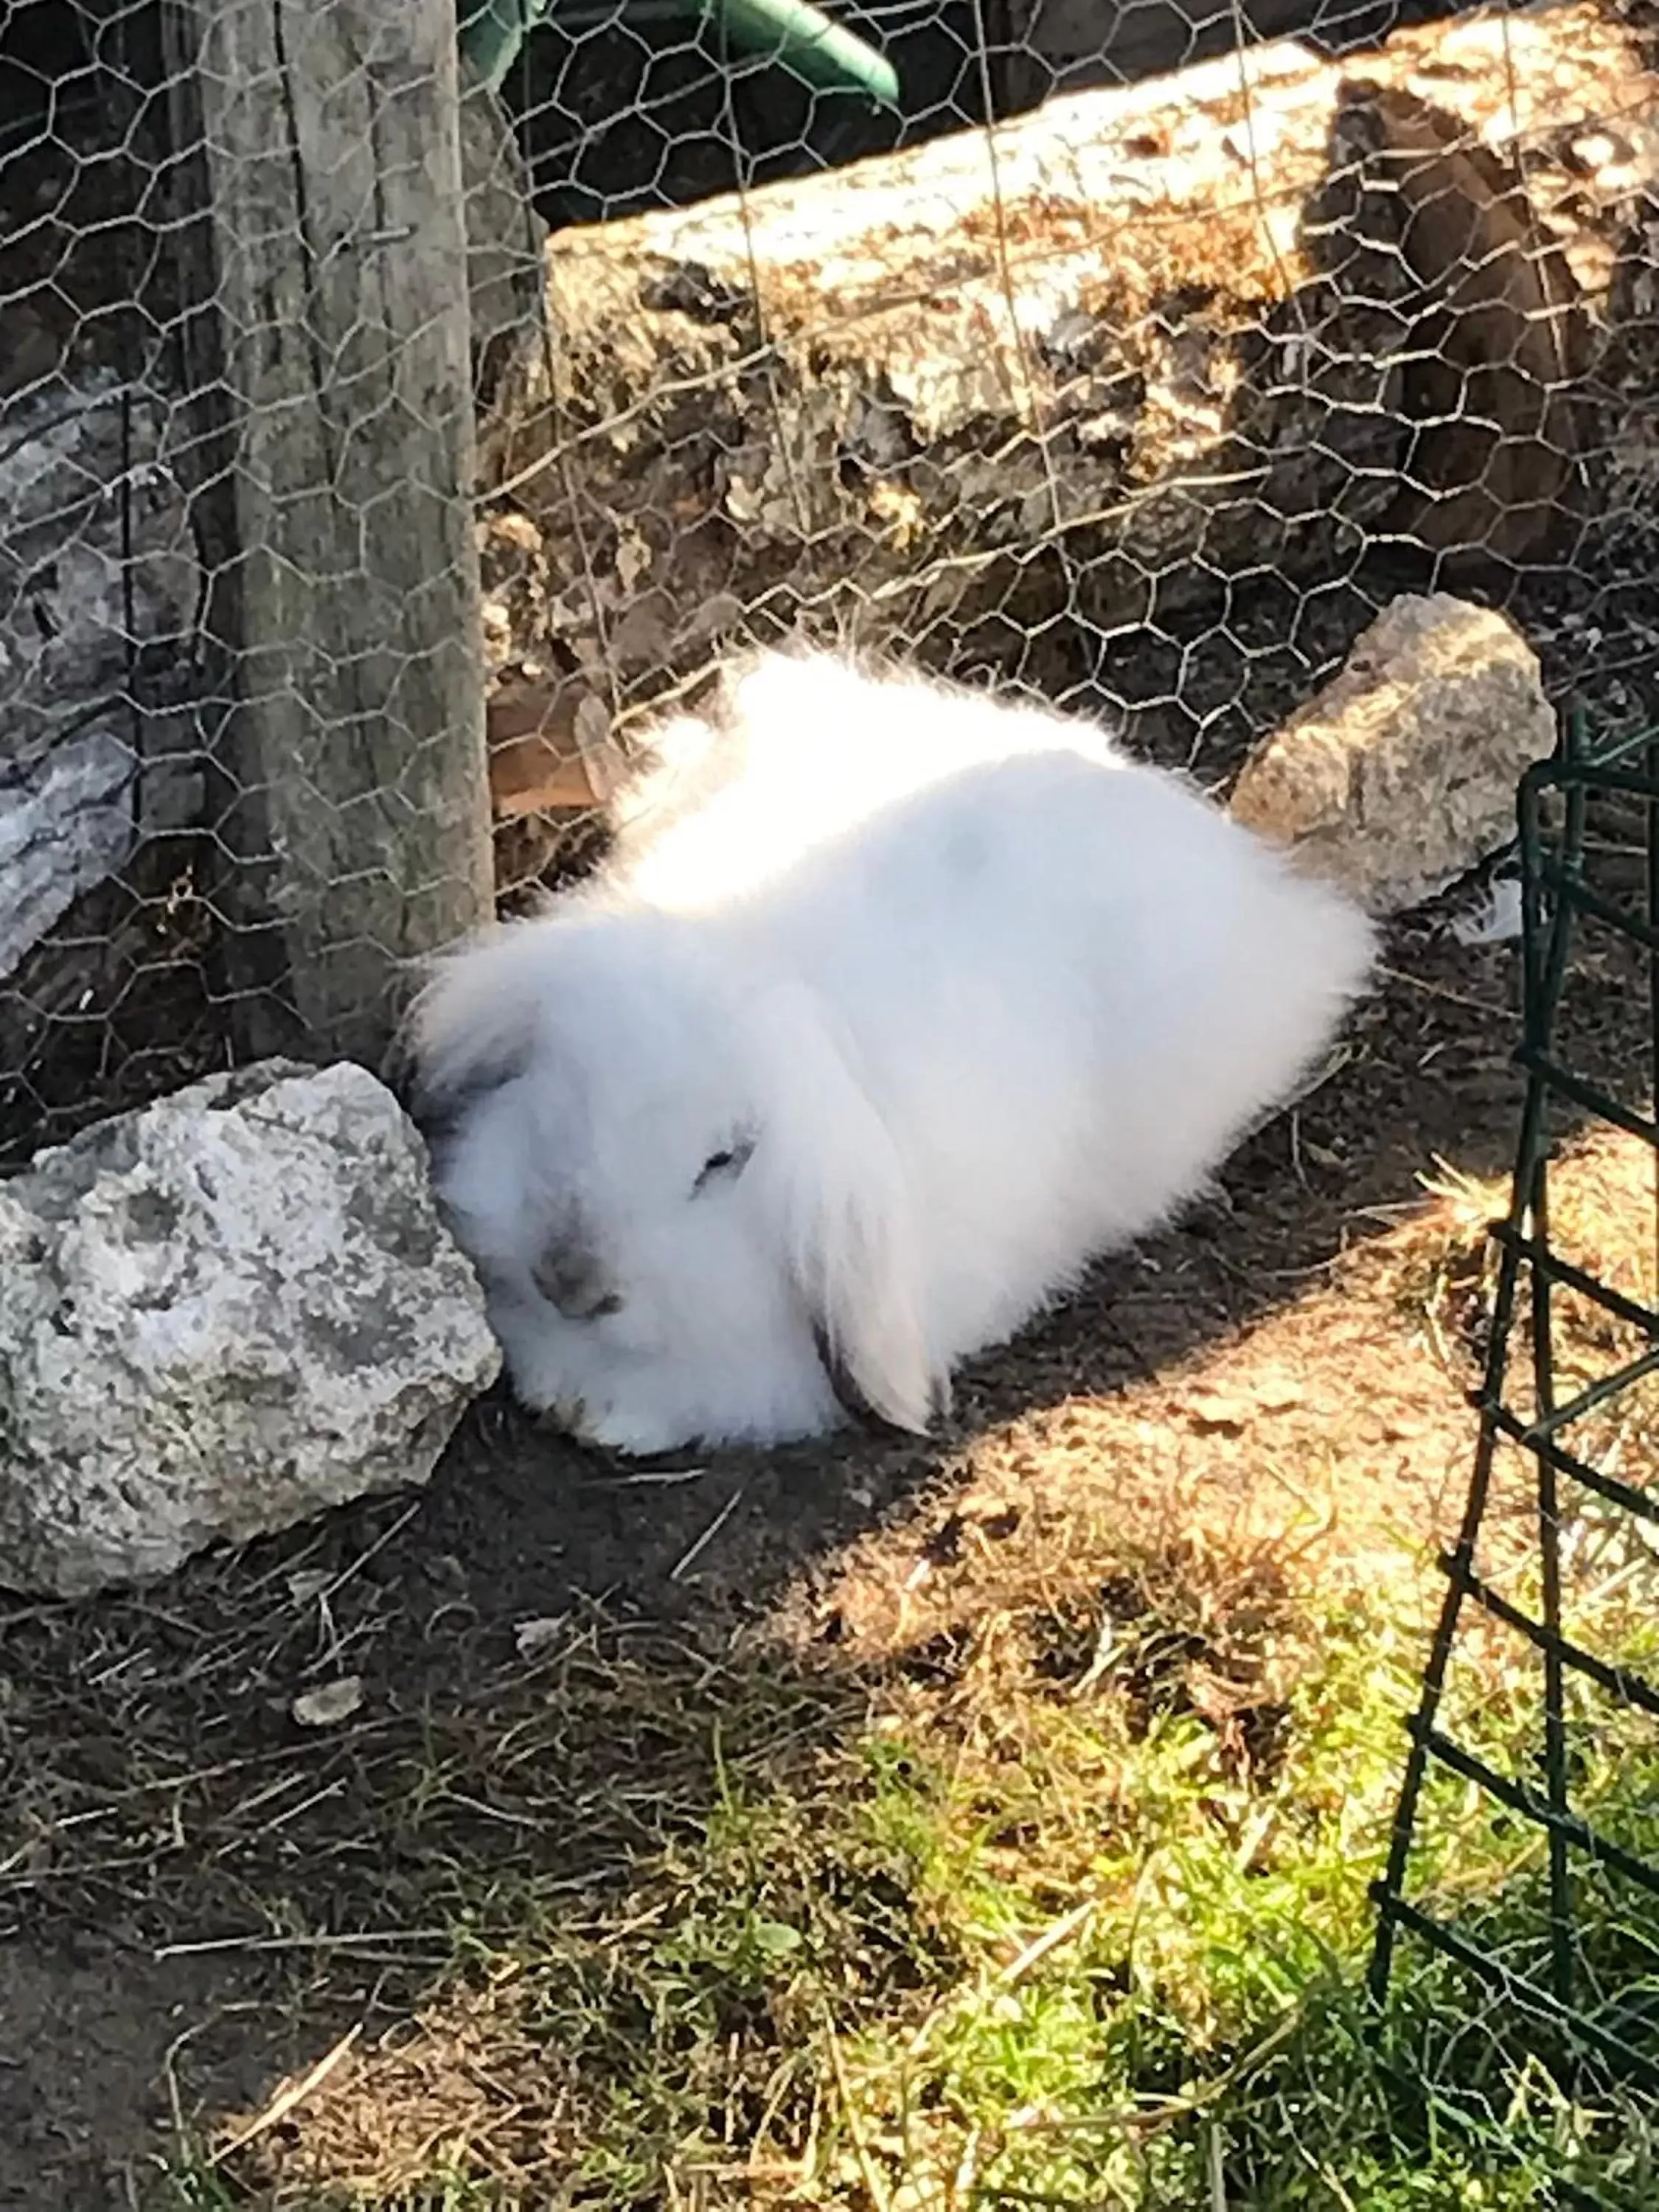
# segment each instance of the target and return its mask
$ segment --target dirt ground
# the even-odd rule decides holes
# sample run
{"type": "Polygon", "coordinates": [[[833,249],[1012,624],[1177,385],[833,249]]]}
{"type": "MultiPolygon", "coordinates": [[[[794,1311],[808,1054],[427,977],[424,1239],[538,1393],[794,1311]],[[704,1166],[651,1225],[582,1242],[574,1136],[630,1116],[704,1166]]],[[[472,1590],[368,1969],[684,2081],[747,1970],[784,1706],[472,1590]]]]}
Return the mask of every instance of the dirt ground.
{"type": "MultiPolygon", "coordinates": [[[[1347,1064],[1229,1164],[1220,1190],[1169,1234],[1099,1269],[1083,1296],[963,1377],[951,1426],[925,1445],[857,1437],[757,1459],[725,1454],[695,1469],[624,1470],[535,1430],[498,1398],[475,1410],[424,1496],[373,1502],[232,1558],[204,1560],[160,1588],[83,1605],[0,1604],[0,2212],[94,2212],[146,2203],[166,2144],[268,2106],[277,2085],[346,2033],[396,2036],[453,1958],[449,1864],[472,1893],[536,1869],[584,1890],[623,1875],[629,1850],[677,1824],[694,1834],[716,1787],[707,1749],[661,1723],[678,1685],[690,1712],[739,1648],[745,1665],[797,1671],[805,1696],[834,1701],[886,1664],[927,1677],[954,1632],[928,1565],[968,1560],[1030,1586],[1063,1567],[1078,1507],[1136,1491],[1138,1512],[1173,1519],[1269,1500],[1292,1547],[1318,1529],[1337,1573],[1364,1572],[1366,1510],[1430,1533],[1458,1510],[1472,1438],[1461,1370],[1430,1359],[1365,1254],[1426,1205],[1421,1178],[1440,1161],[1483,1177],[1506,1172],[1517,1127],[1518,948],[1461,947],[1431,912],[1395,932],[1382,990],[1352,1024],[1347,1064]],[[335,1727],[296,1725],[294,1697],[349,1674],[362,1680],[362,1705],[335,1727]],[[659,1686],[655,1710],[617,1698],[618,1657],[659,1686]]],[[[1130,708],[1135,742],[1173,760],[1201,745],[1207,782],[1341,654],[1371,608],[1352,590],[1286,620],[1256,601],[1211,635],[1232,649],[1167,667],[1152,647],[1089,672],[1130,708]]],[[[1522,613],[1556,693],[1595,672],[1596,698],[1627,723],[1654,714],[1655,641],[1640,565],[1608,556],[1610,572],[1534,580],[1522,613]]],[[[1630,1095],[1648,1089],[1645,975],[1606,945],[1586,950],[1566,1008],[1569,1057],[1630,1095]]],[[[1638,885],[1639,820],[1607,831],[1607,866],[1638,885]]]]}
{"type": "MultiPolygon", "coordinates": [[[[763,1458],[722,1455],[694,1469],[624,1470],[539,1433],[500,1401],[477,1409],[425,1495],[374,1502],[137,1594],[72,1606],[14,1603],[0,1613],[0,2205],[8,2212],[91,2212],[143,2203],[157,2152],[180,2123],[260,2109],[275,2084],[356,2021],[370,2036],[407,2018],[448,1953],[421,1928],[434,1876],[404,1815],[441,1771],[456,1848],[474,1869],[568,1866],[573,1885],[602,1882],[619,1845],[616,1820],[586,1825],[580,1808],[605,1790],[644,1833],[696,1814],[702,1777],[682,1745],[569,1674],[570,1637],[692,1685],[763,1617],[783,1626],[764,1664],[811,1668],[880,1647],[925,1650],[939,1626],[905,1610],[928,1569],[1047,1511],[1061,1557],[1067,1498],[1133,1483],[1179,1512],[1198,1481],[1279,1498],[1279,1520],[1312,1527],[1360,1571],[1367,1536],[1338,1496],[1430,1524],[1457,1508],[1471,1431],[1457,1377],[1429,1358],[1364,1255],[1427,1204],[1420,1179],[1439,1159],[1478,1176],[1505,1172],[1516,1127],[1517,947],[1462,948],[1430,918],[1395,933],[1383,991],[1354,1024],[1350,1060],[1291,1117],[1262,1132],[1230,1164],[1222,1190],[1169,1234],[1101,1269],[1084,1295],[964,1377],[950,1429],[930,1444],[846,1437],[763,1458]],[[348,1673],[362,1680],[362,1706],[338,1727],[306,1730],[291,1717],[294,1695],[348,1673]],[[524,1732],[526,1796],[502,1797],[501,1745],[524,1732]],[[550,1685],[536,1654],[546,1622],[561,1621],[566,1673],[550,1685]]],[[[1566,1017],[1572,1063],[1630,1092],[1644,1036],[1645,981],[1618,949],[1589,952],[1566,1017]]]]}
{"type": "MultiPolygon", "coordinates": [[[[715,1786],[706,1747],[624,1686],[648,1675],[698,1708],[716,1671],[792,1670],[820,1717],[890,1664],[919,1682],[947,1675],[962,1577],[1033,1587],[1060,1571],[1085,1505],[1195,1528],[1228,1513],[1279,1530],[1282,1552],[1314,1541],[1350,1577],[1401,1522],[1425,1534],[1457,1511],[1468,1469],[1472,1346],[1435,1358],[1399,1297],[1394,1236],[1431,1206],[1420,1180],[1440,1161],[1483,1177],[1507,1170],[1517,1123],[1517,947],[1460,948],[1430,915],[1395,933],[1382,991],[1354,1023],[1347,1064],[1230,1163],[1219,1191],[1168,1234],[1100,1268],[1082,1296],[963,1377],[949,1428],[926,1444],[844,1436],[818,1447],[643,1472],[609,1464],[534,1429],[498,1397],[476,1409],[424,1494],[372,1502],[135,1593],[72,1606],[0,1601],[0,2212],[127,2212],[148,2201],[161,2153],[182,2134],[264,2113],[278,2084],[354,2032],[362,2049],[400,2033],[454,1956],[447,1867],[466,1868],[466,1897],[535,1868],[586,1892],[624,1876],[628,1849],[704,1817],[715,1786]],[[335,1726],[298,1725],[294,1698],[352,1675],[362,1703],[335,1726]]],[[[1169,756],[1219,769],[1338,660],[1381,599],[1346,584],[1319,596],[1253,582],[1200,654],[1174,623],[1061,672],[1110,691],[1169,756]]],[[[208,1063],[197,906],[183,861],[161,854],[155,881],[102,892],[75,921],[78,939],[116,947],[82,1043],[50,1080],[32,1072],[40,988],[0,994],[0,1064],[29,1076],[11,1136],[36,1142],[44,1116],[161,1036],[187,1036],[179,1078],[208,1063]],[[178,972],[196,994],[162,1018],[139,981],[178,972]]],[[[1602,696],[1620,665],[1656,683],[1652,543],[1608,544],[1604,567],[1537,582],[1522,610],[1553,693],[1589,678],[1602,696]]],[[[1628,1094],[1649,1089],[1647,979],[1632,958],[1600,947],[1582,962],[1566,1008],[1565,1056],[1628,1094]]],[[[0,394],[62,354],[70,332],[34,309],[13,319],[0,394]]],[[[398,2122],[415,2135],[460,2093],[428,2075],[398,2122]]],[[[40,272],[6,265],[0,293],[34,298],[40,272]]],[[[294,2131],[280,2119],[261,2138],[276,2156],[294,2131]]],[[[97,320],[64,296],[67,323],[97,320]]]]}

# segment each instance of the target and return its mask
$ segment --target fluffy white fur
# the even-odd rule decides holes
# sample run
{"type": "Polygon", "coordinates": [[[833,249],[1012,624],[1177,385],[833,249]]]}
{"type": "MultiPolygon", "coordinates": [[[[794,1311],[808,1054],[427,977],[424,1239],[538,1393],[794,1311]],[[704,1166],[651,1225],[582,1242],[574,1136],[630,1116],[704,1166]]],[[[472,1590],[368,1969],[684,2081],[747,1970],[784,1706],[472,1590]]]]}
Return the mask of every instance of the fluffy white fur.
{"type": "Polygon", "coordinates": [[[848,1403],[919,1431],[946,1399],[951,1370],[1073,1285],[1092,1257],[1154,1226],[1197,1188],[1247,1127],[1294,1085],[1364,982],[1373,951],[1369,924],[1171,776],[1127,762],[1097,727],[1051,712],[817,654],[768,654],[738,671],[713,717],[669,725],[650,769],[623,800],[614,860],[597,881],[445,963],[416,1010],[416,1105],[433,1133],[436,1182],[458,1235],[478,1266],[518,1393],[592,1441],[641,1454],[724,1439],[771,1443],[831,1426],[848,1403]]]}

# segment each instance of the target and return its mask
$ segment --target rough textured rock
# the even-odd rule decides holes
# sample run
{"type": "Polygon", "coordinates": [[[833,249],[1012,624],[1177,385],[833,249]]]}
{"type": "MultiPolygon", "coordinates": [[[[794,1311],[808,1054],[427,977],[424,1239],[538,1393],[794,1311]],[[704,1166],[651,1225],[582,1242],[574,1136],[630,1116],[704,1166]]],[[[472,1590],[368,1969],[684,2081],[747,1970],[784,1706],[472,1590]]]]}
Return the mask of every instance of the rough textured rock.
{"type": "Polygon", "coordinates": [[[350,1497],[425,1480],[462,1409],[500,1366],[476,1278],[435,1215],[422,1144],[387,1090],[362,1068],[343,1063],[318,1072],[276,1061],[198,1083],[150,1109],[97,1125],[0,1188],[0,1583],[70,1595],[167,1571],[210,1540],[241,1541],[350,1497]]]}
{"type": "Polygon", "coordinates": [[[1344,886],[1379,916],[1410,908],[1443,888],[1515,835],[1516,784],[1527,767],[1554,748],[1556,719],[1540,689],[1538,658],[1505,617],[1445,594],[1397,598],[1363,635],[1340,675],[1251,757],[1237,783],[1231,811],[1244,824],[1295,850],[1310,869],[1344,886]]]}

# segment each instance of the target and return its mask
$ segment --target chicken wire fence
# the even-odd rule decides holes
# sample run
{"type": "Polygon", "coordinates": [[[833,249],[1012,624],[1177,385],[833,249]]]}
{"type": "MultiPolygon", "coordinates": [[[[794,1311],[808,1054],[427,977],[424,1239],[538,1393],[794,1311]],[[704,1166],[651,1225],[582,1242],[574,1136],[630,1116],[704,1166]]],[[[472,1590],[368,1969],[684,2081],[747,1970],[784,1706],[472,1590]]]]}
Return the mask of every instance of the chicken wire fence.
{"type": "Polygon", "coordinates": [[[1403,580],[1504,598],[1559,686],[1593,664],[1605,696],[1637,718],[1653,703],[1659,121],[1647,0],[1595,0],[1470,18],[1319,0],[1073,8],[1064,0],[892,0],[817,17],[789,0],[494,0],[455,16],[451,0],[3,0],[0,19],[0,1140],[7,1157],[211,1066],[275,1048],[377,1057],[409,959],[593,851],[595,810],[650,708],[689,695],[731,641],[823,630],[1122,716],[1131,744],[1222,784],[1249,744],[1310,694],[1403,580]]]}
{"type": "Polygon", "coordinates": [[[1464,1981],[1445,1999],[1433,2065],[1417,2059],[1424,2124],[1476,2135],[1525,2134],[1554,2146],[1546,2202],[1632,2212],[1659,2199],[1659,1318],[1656,1097],[1659,1095],[1659,729],[1615,743],[1580,720],[1559,757],[1529,772],[1521,794],[1526,1095],[1508,1217],[1494,1229],[1497,1258],[1474,1470],[1419,1706],[1379,1906],[1372,1994],[1386,2000],[1402,1948],[1421,1977],[1425,1953],[1464,1981]],[[1621,952],[1646,989],[1650,1051],[1610,1083],[1586,1070],[1562,1023],[1573,998],[1598,988],[1621,952]],[[1493,1680],[1516,1686],[1508,1721],[1493,1728],[1493,1680]],[[1468,1894],[1472,1865],[1487,1878],[1468,1894]]]}
{"type": "Polygon", "coordinates": [[[1554,1251],[1541,1146],[1559,1098],[1649,1145],[1650,1106],[1577,1090],[1550,1047],[1570,933],[1601,927],[1656,945],[1653,748],[1617,750],[1659,716],[1659,9],[1615,0],[1479,13],[1312,0],[1083,6],[1061,0],[873,0],[819,17],[770,0],[500,0],[463,12],[434,0],[0,0],[0,1161],[199,1073],[274,1046],[375,1054],[407,960],[593,852],[598,804],[648,713],[696,690],[732,641],[825,631],[1122,718],[1131,745],[1224,785],[1251,744],[1309,696],[1398,589],[1446,587],[1504,605],[1540,654],[1550,689],[1595,696],[1595,744],[1528,787],[1529,1116],[1498,1291],[1476,1500],[1459,1551],[1384,1900],[1384,1953],[1401,1931],[1495,1978],[1524,2024],[1504,2082],[1577,2051],[1607,2105],[1659,2082],[1649,2004],[1653,1838],[1642,1796],[1575,1810],[1578,1762],[1648,1773],[1640,1613],[1616,1645],[1573,1618],[1647,1585],[1652,1504],[1617,1461],[1650,1419],[1655,1294],[1554,1251]],[[1479,1785],[1519,1838],[1546,1838],[1542,1895],[1468,1932],[1409,1888],[1407,1847],[1436,1792],[1479,1785]],[[1539,1654],[1547,1715],[1536,1773],[1459,1749],[1456,1656],[1472,1620],[1539,1654]],[[1507,1457],[1536,1465],[1535,1517],[1500,1582],[1477,1557],[1487,1470],[1507,1457]],[[1573,1301],[1601,1311],[1620,1351],[1605,1375],[1563,1382],[1550,1330],[1573,1301]],[[1586,830],[1607,805],[1644,814],[1642,908],[1598,873],[1633,837],[1586,830]],[[1528,1283],[1533,1399],[1516,1401],[1508,1357],[1528,1283]]]}

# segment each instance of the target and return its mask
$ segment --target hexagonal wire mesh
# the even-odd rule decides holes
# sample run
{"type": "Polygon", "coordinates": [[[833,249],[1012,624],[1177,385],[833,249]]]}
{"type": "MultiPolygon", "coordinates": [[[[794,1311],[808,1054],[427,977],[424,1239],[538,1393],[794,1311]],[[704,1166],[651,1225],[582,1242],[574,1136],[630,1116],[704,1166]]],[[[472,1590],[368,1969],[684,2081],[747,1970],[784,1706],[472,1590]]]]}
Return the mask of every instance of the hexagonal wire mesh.
{"type": "Polygon", "coordinates": [[[594,843],[592,799],[651,705],[690,689],[731,640],[815,626],[1123,715],[1130,741],[1216,783],[1330,668],[1407,574],[1507,597],[1558,685],[1590,660],[1639,715],[1659,665],[1644,602],[1654,541],[1655,112],[1650,14],[1625,0],[1403,27],[1398,9],[1163,0],[1097,16],[1047,0],[891,0],[840,16],[863,45],[824,56],[764,13],[652,0],[491,9],[456,28],[441,0],[207,8],[188,0],[4,0],[0,196],[0,557],[8,714],[0,757],[0,1130],[8,1155],[212,1064],[278,1043],[374,1054],[403,957],[474,920],[486,896],[488,816],[503,894],[580,864],[594,843]],[[470,489],[477,496],[493,805],[483,796],[470,489]],[[461,386],[469,306],[476,420],[461,386]]]}
{"type": "Polygon", "coordinates": [[[1553,2202],[1623,2208],[1650,2203],[1659,2180],[1652,2127],[1638,2117],[1659,2089],[1659,1949],[1652,1929],[1659,1879],[1659,1690],[1653,1632],[1659,1576],[1659,1317],[1653,1104],[1659,1071],[1659,733],[1596,744],[1578,720],[1560,757],[1529,771],[1521,792],[1526,1097],[1509,1214],[1494,1230],[1497,1255],[1474,1468],[1422,1692],[1379,1905],[1372,1993],[1385,1998],[1399,1942],[1427,1946],[1497,1999],[1480,2025],[1504,2065],[1456,2068],[1462,2083],[1433,2087],[1443,2124],[1474,2129],[1491,2121],[1492,2095],[1555,2105],[1560,2156],[1553,2202]],[[1625,946],[1645,965],[1651,1053],[1614,1085],[1588,1074],[1562,1029],[1563,1004],[1598,987],[1598,956],[1625,946]],[[1530,1676],[1506,1745],[1494,1747],[1468,1662],[1481,1638],[1489,1645],[1480,1677],[1530,1676]],[[1509,1881],[1473,1900],[1458,1897],[1459,1875],[1486,1853],[1511,1863],[1509,1881]],[[1424,1832],[1459,1838],[1437,1877],[1423,1866],[1424,1832]],[[1576,1170],[1566,1185],[1551,1166],[1567,1123],[1576,1170]]]}
{"type": "Polygon", "coordinates": [[[287,1043],[370,1050],[397,963],[486,911],[488,842],[477,628],[464,216],[457,173],[454,21],[446,5],[305,10],[10,0],[0,14],[0,648],[8,714],[0,756],[0,1109],[11,1151],[224,1059],[287,1043]]]}
{"type": "MultiPolygon", "coordinates": [[[[692,690],[732,640],[820,628],[1122,716],[1132,744],[1223,784],[1249,744],[1311,691],[1404,579],[1504,599],[1559,690],[1589,677],[1613,734],[1658,719],[1659,201],[1655,15],[1643,0],[1588,0],[1463,21],[1388,6],[1164,0],[1100,12],[1040,0],[878,0],[836,11],[864,43],[830,53],[762,8],[628,0],[467,17],[428,0],[0,0],[0,1146],[9,1153],[285,1036],[318,1050],[370,1048],[404,957],[593,849],[596,795],[649,708],[692,690]]],[[[1553,2013],[1570,2000],[1566,1856],[1642,1882],[1622,1833],[1597,1846],[1571,1812],[1560,1591],[1540,1591],[1551,1716],[1542,1793],[1497,1778],[1504,1809],[1549,1832],[1553,2013]]],[[[1544,1583],[1557,1579],[1552,1468],[1640,1521],[1644,1493],[1599,1462],[1540,1454],[1544,1583]]],[[[1554,911],[1589,913],[1570,799],[1554,911]]],[[[1646,1707],[1621,1656],[1575,1670],[1628,1714],[1646,1707]]],[[[1618,1328],[1652,1329],[1651,1292],[1607,1304],[1618,1328]]],[[[1518,1215],[1505,1245],[1507,1323],[1528,1245],[1518,1215]]],[[[1516,1628],[1497,1599],[1462,1562],[1457,1595],[1516,1628]]],[[[1534,900],[1531,986],[1554,975],[1534,900]]],[[[1540,1276],[1594,1301],[1596,1284],[1549,1263],[1540,1276]]]]}
{"type": "MultiPolygon", "coordinates": [[[[899,67],[901,112],[884,117],[729,50],[707,56],[674,8],[556,9],[504,79],[538,205],[555,226],[546,252],[550,335],[491,392],[481,466],[486,638],[495,702],[497,809],[528,812],[537,775],[516,734],[534,722],[602,781],[650,706],[690,691],[728,640],[815,628],[1123,717],[1132,742],[1223,783],[1249,745],[1314,689],[1402,581],[1457,580],[1478,596],[1507,596],[1559,686],[1592,656],[1650,700],[1655,645],[1633,592],[1650,531],[1638,452],[1653,420],[1650,33],[1638,15],[1594,8],[1401,27],[1398,15],[1308,7],[1293,17],[1172,5],[1096,15],[964,3],[847,13],[899,67]],[[1301,51],[1248,46],[1255,24],[1302,32],[1301,51]]],[[[574,817],[544,814],[501,864],[509,882],[559,860],[574,817]]]]}
{"type": "Polygon", "coordinates": [[[0,766],[0,1103],[8,1149],[27,1148],[64,1117],[91,1114],[195,1066],[204,1008],[193,975],[205,925],[191,883],[190,856],[200,804],[184,709],[191,696],[186,646],[200,590],[186,510],[164,459],[170,378],[161,332],[176,319],[161,233],[144,209],[159,166],[131,134],[147,106],[140,75],[130,67],[117,25],[94,58],[71,11],[7,7],[0,15],[0,657],[6,711],[0,766]]]}

